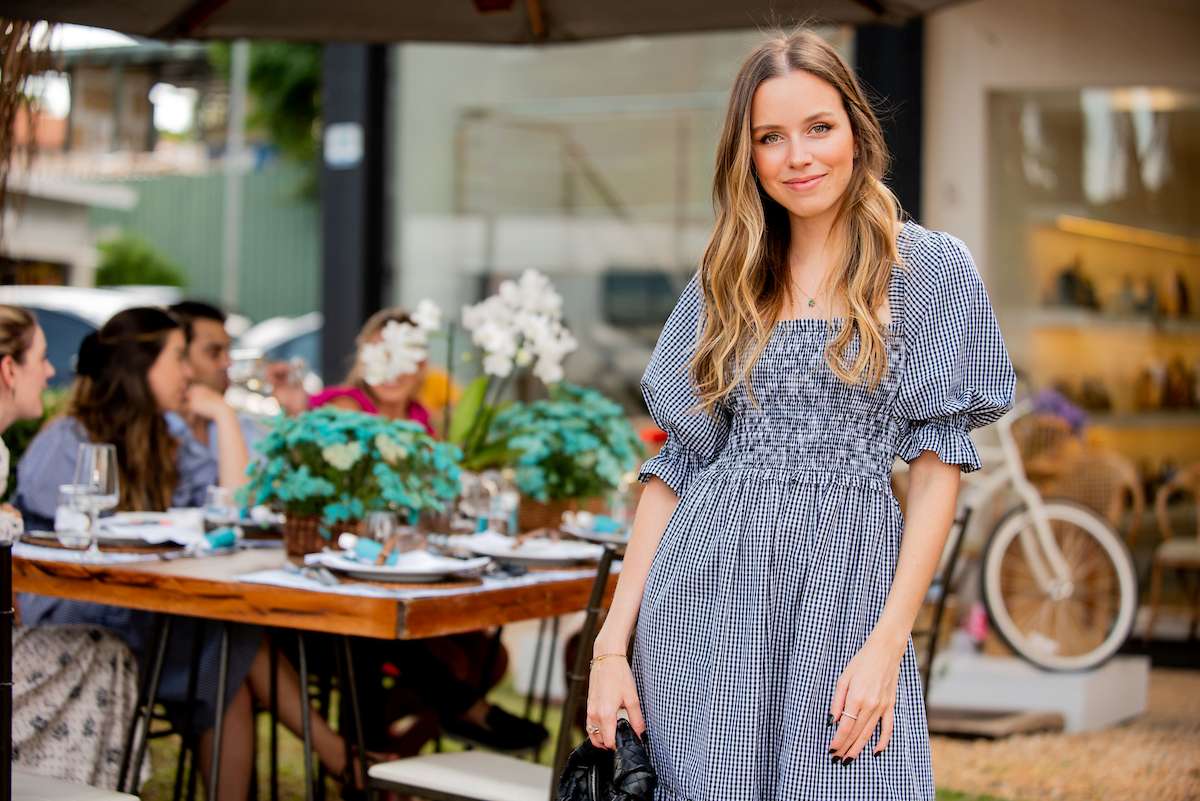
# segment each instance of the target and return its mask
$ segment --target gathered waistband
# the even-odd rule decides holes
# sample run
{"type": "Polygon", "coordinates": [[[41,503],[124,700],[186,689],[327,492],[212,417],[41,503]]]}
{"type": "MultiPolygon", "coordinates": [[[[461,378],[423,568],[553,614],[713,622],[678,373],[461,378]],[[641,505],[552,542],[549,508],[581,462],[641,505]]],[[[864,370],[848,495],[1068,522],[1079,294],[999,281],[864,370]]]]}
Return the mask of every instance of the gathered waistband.
{"type": "Polygon", "coordinates": [[[847,486],[891,493],[890,471],[866,472],[797,466],[764,464],[717,460],[701,471],[696,478],[696,482],[751,476],[758,479],[817,485],[847,486]]]}

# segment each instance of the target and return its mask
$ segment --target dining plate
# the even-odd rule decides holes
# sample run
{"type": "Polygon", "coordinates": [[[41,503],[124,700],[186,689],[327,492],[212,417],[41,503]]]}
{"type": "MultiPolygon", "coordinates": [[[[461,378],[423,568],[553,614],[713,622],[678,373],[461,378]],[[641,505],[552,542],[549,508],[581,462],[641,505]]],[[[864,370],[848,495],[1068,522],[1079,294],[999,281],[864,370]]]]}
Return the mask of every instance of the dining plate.
{"type": "Polygon", "coordinates": [[[599,561],[604,549],[595,544],[539,537],[520,540],[494,532],[485,532],[480,534],[448,538],[453,546],[460,547],[481,556],[487,556],[499,561],[530,566],[559,566],[599,561]]]}
{"type": "Polygon", "coordinates": [[[378,565],[358,560],[345,551],[324,551],[313,561],[331,570],[360,580],[414,583],[428,583],[453,579],[473,578],[479,576],[491,560],[484,557],[460,559],[432,554],[426,551],[414,551],[401,554],[393,565],[378,565]]]}

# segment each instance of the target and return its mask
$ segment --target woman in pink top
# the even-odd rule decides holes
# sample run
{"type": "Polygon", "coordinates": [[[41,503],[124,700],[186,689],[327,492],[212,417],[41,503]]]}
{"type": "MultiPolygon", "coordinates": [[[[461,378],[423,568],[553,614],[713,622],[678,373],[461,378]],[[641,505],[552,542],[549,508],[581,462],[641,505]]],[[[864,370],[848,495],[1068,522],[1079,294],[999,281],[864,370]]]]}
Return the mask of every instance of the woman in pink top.
{"type": "MultiPolygon", "coordinates": [[[[543,727],[488,703],[485,696],[506,674],[508,660],[504,646],[481,632],[414,641],[356,640],[356,663],[374,678],[360,685],[367,744],[405,755],[415,753],[438,730],[500,750],[524,750],[540,744],[548,734],[543,727]]],[[[381,310],[368,319],[359,333],[354,363],[343,385],[330,387],[308,399],[308,408],[314,409],[325,405],[421,423],[430,435],[434,434],[428,410],[415,399],[425,377],[425,360],[418,362],[414,371],[379,377],[385,380],[368,381],[367,349],[384,341],[383,330],[391,323],[414,324],[408,313],[398,307],[381,310]]]]}
{"type": "Polygon", "coordinates": [[[433,435],[429,412],[415,397],[425,377],[425,363],[422,361],[415,372],[399,375],[383,383],[371,384],[366,381],[363,359],[364,346],[381,342],[384,328],[391,322],[413,324],[411,317],[402,309],[393,307],[379,311],[367,320],[356,339],[357,347],[354,364],[343,385],[329,387],[308,399],[308,408],[313,409],[326,405],[381,415],[390,419],[412,420],[423,425],[428,433],[433,435]]]}

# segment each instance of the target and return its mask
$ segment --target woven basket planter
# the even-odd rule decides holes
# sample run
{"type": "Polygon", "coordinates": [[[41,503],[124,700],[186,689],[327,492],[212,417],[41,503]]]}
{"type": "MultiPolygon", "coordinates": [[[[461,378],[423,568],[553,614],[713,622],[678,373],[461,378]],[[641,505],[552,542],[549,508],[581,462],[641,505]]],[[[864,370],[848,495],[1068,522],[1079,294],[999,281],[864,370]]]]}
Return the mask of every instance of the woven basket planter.
{"type": "Polygon", "coordinates": [[[599,514],[605,512],[605,502],[600,498],[554,500],[556,501],[543,502],[522,496],[518,512],[518,526],[521,532],[525,532],[540,528],[556,528],[561,525],[563,511],[587,511],[599,514]]]}
{"type": "MultiPolygon", "coordinates": [[[[283,538],[287,558],[294,563],[303,564],[305,555],[321,551],[332,542],[321,535],[321,516],[302,516],[286,515],[283,531],[283,538]]],[[[358,532],[361,528],[360,521],[345,521],[330,528],[335,534],[344,531],[358,532]]]]}

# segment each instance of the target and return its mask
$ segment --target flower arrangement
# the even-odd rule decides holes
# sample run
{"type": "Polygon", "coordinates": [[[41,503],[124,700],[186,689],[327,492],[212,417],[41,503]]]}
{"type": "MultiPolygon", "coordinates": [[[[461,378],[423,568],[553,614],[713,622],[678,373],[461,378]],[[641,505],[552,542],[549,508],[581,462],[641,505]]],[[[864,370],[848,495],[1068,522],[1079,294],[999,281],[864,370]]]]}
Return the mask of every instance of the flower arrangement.
{"type": "Polygon", "coordinates": [[[415,373],[428,356],[428,337],[441,326],[442,311],[430,300],[422,300],[411,316],[413,323],[389,321],[380,333],[380,341],[362,345],[361,358],[364,368],[364,381],[374,386],[391,382],[400,376],[415,373]]]}
{"type": "Polygon", "coordinates": [[[334,408],[323,408],[292,417],[283,417],[257,447],[263,458],[250,469],[250,482],[241,490],[240,502],[252,505],[265,504],[283,508],[290,517],[320,517],[322,535],[327,536],[332,525],[360,519],[373,510],[407,510],[411,512],[440,509],[458,494],[460,452],[455,446],[438,442],[426,434],[419,424],[334,408]]]}
{"type": "Polygon", "coordinates": [[[447,439],[461,446],[467,458],[475,467],[494,466],[496,460],[484,458],[483,452],[490,438],[489,430],[500,409],[500,402],[509,382],[518,370],[528,369],[545,384],[552,386],[563,379],[562,360],[579,346],[562,321],[563,299],[544,274],[527,269],[516,282],[509,280],[501,283],[496,294],[463,309],[462,323],[481,352],[482,374],[465,388],[451,418],[447,439]]]}
{"type": "Polygon", "coordinates": [[[516,483],[522,494],[541,502],[599,497],[619,488],[623,478],[644,457],[640,440],[620,406],[593,390],[562,382],[551,388],[549,398],[526,404],[514,404],[497,415],[489,433],[487,451],[501,450],[509,455],[516,469],[516,483]]]}

